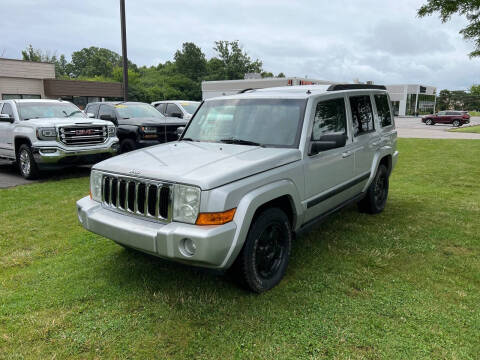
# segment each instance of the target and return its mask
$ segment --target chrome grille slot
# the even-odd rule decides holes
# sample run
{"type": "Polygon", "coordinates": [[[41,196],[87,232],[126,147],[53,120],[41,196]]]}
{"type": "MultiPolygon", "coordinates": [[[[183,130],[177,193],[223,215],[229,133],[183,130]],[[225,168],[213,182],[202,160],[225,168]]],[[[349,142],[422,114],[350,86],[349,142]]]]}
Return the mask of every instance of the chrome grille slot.
{"type": "Polygon", "coordinates": [[[108,136],[108,130],[107,126],[95,126],[92,125],[88,126],[67,126],[59,128],[59,138],[61,142],[67,145],[84,145],[99,144],[103,143],[107,140],[108,136]]]}
{"type": "Polygon", "coordinates": [[[172,207],[172,201],[171,197],[172,193],[171,184],[140,179],[131,178],[126,176],[104,175],[102,182],[102,197],[104,205],[119,211],[129,213],[162,221],[167,222],[171,221],[172,207]]]}

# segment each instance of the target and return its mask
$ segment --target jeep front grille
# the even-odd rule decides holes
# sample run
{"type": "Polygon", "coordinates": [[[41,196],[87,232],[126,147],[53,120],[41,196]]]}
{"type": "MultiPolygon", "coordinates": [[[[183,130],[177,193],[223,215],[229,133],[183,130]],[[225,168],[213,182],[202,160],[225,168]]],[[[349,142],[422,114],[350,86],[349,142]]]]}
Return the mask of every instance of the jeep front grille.
{"type": "Polygon", "coordinates": [[[108,130],[107,126],[66,126],[59,128],[59,137],[61,142],[67,145],[86,145],[99,144],[103,143],[107,140],[108,136],[108,130]]]}
{"type": "Polygon", "coordinates": [[[171,222],[172,212],[172,202],[171,198],[172,192],[172,185],[166,183],[156,182],[125,177],[120,177],[109,175],[105,175],[102,181],[102,200],[105,205],[120,211],[159,220],[167,222],[171,222]]]}

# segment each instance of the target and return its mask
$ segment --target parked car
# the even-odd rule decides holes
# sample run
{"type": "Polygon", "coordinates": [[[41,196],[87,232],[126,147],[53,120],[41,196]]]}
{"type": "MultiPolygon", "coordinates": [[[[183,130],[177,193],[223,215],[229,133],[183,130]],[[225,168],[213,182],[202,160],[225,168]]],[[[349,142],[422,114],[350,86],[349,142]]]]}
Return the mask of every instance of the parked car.
{"type": "Polygon", "coordinates": [[[157,101],[151,103],[154,107],[164,115],[168,117],[175,117],[180,118],[186,120],[190,120],[192,116],[200,105],[200,102],[193,101],[177,100],[168,100],[166,101],[157,101]]]}
{"type": "Polygon", "coordinates": [[[118,139],[115,134],[115,128],[113,124],[107,121],[90,119],[75,105],[67,101],[26,99],[24,100],[6,100],[0,101],[0,158],[16,161],[22,176],[28,179],[34,179],[38,177],[39,171],[68,165],[83,164],[93,164],[116,154],[118,150],[118,139]]]}
{"type": "Polygon", "coordinates": [[[266,291],[278,284],[285,274],[295,234],[307,230],[309,226],[351,203],[358,202],[359,210],[372,214],[380,213],[385,208],[389,187],[389,177],[397,161],[396,141],[397,135],[388,94],[384,86],[356,84],[293,86],[258,90],[206,100],[189,123],[179,141],[161,145],[108,160],[94,166],[91,173],[91,193],[77,202],[79,220],[86,229],[111,239],[124,246],[183,263],[218,269],[234,269],[245,284],[254,292],[266,291]]]}
{"type": "Polygon", "coordinates": [[[447,124],[451,124],[456,127],[466,124],[470,123],[470,116],[468,112],[462,111],[452,111],[446,110],[448,111],[441,111],[435,114],[427,115],[422,118],[422,122],[428,125],[434,125],[437,123],[447,124]]]}
{"type": "Polygon", "coordinates": [[[96,102],[87,104],[85,111],[93,117],[113,122],[117,128],[117,135],[120,141],[120,152],[125,153],[136,149],[167,142],[177,140],[178,136],[177,129],[186,125],[187,121],[185,120],[173,117],[166,117],[160,113],[152,106],[148,104],[139,102],[96,102]]]}

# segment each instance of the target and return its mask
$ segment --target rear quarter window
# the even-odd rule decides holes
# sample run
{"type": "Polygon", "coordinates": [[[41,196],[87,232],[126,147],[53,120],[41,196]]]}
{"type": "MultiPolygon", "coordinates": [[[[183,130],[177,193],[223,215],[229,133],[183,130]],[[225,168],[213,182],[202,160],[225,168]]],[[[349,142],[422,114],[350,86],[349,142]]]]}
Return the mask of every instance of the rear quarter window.
{"type": "Polygon", "coordinates": [[[380,121],[381,127],[384,127],[392,125],[392,116],[390,110],[389,101],[387,95],[379,94],[375,95],[374,96],[375,102],[378,116],[380,121]]]}

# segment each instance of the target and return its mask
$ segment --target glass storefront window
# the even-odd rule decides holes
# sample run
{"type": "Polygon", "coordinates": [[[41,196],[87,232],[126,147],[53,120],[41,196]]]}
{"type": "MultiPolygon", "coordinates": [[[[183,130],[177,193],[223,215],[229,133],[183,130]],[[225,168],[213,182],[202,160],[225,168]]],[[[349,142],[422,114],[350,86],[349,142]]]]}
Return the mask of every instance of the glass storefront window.
{"type": "Polygon", "coordinates": [[[415,110],[417,94],[407,94],[406,109],[405,115],[410,116],[415,116],[415,110]]]}
{"type": "Polygon", "coordinates": [[[3,94],[2,97],[3,100],[25,99],[40,99],[41,97],[40,95],[32,94],[3,94]]]}
{"type": "Polygon", "coordinates": [[[417,110],[418,114],[422,115],[429,114],[433,114],[435,105],[435,95],[433,95],[419,94],[418,102],[418,106],[417,110]]]}

